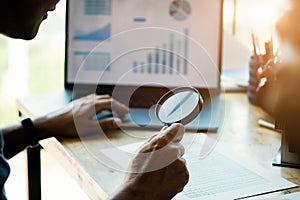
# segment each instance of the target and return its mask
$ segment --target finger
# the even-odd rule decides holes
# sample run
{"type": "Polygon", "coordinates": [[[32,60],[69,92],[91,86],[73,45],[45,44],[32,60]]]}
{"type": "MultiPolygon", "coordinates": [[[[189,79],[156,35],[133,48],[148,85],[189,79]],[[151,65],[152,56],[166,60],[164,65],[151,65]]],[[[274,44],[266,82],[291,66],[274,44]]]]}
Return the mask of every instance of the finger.
{"type": "Polygon", "coordinates": [[[178,159],[181,161],[186,165],[187,161],[186,163],[186,159],[181,157],[181,158],[178,159]]]}
{"type": "Polygon", "coordinates": [[[129,108],[123,104],[111,98],[107,99],[103,99],[96,102],[95,103],[95,108],[96,112],[99,112],[103,110],[110,110],[117,113],[117,114],[122,115],[123,115],[129,112],[129,108]]]}
{"type": "Polygon", "coordinates": [[[178,159],[168,166],[171,168],[173,168],[174,173],[179,174],[183,174],[187,175],[185,178],[185,179],[187,178],[188,180],[188,175],[189,175],[188,170],[186,164],[186,160],[182,158],[178,159]]]}
{"type": "MultiPolygon", "coordinates": [[[[139,148],[139,152],[145,152],[143,153],[154,151],[156,151],[164,147],[172,142],[174,144],[178,144],[181,139],[182,139],[184,132],[184,128],[182,124],[173,124],[169,127],[163,127],[161,131],[157,134],[154,135],[139,148]]],[[[176,152],[178,152],[178,147],[176,147],[176,152]]]]}
{"type": "Polygon", "coordinates": [[[107,94],[99,95],[95,93],[91,93],[93,94],[90,94],[82,98],[86,98],[92,100],[98,100],[107,99],[111,98],[111,96],[107,94]]]}
{"type": "MultiPolygon", "coordinates": [[[[185,166],[185,170],[182,171],[179,176],[181,177],[182,187],[180,188],[178,188],[178,193],[182,191],[183,190],[185,185],[189,182],[189,173],[186,167],[186,165],[183,166],[185,166]]],[[[180,160],[180,162],[184,163],[185,162],[180,160]]]]}
{"type": "Polygon", "coordinates": [[[112,97],[110,95],[106,94],[102,95],[97,95],[94,97],[98,100],[109,99],[112,97]]]}
{"type": "MultiPolygon", "coordinates": [[[[159,133],[156,133],[150,137],[147,141],[147,142],[151,141],[155,136],[156,138],[159,133]]],[[[167,129],[169,127],[167,126],[163,126],[161,130],[159,131],[163,131],[167,129]]]]}
{"type": "Polygon", "coordinates": [[[165,128],[166,129],[161,131],[157,134],[153,136],[155,137],[150,138],[150,141],[146,142],[153,148],[150,149],[157,150],[171,143],[177,143],[182,139],[184,131],[184,129],[183,125],[179,124],[173,124],[169,127],[165,128]]]}
{"type": "Polygon", "coordinates": [[[171,155],[172,154],[174,155],[172,156],[176,159],[182,158],[182,157],[185,153],[185,149],[183,145],[179,143],[172,143],[170,144],[165,147],[166,149],[167,154],[171,155]]]}
{"type": "MultiPolygon", "coordinates": [[[[159,135],[159,133],[160,132],[156,133],[150,137],[147,141],[148,144],[151,140],[159,135]]],[[[161,130],[160,131],[163,131],[167,129],[169,127],[167,126],[163,126],[161,130]]]]}
{"type": "Polygon", "coordinates": [[[183,145],[179,143],[176,143],[176,145],[178,149],[178,158],[180,158],[184,155],[185,151],[185,149],[183,145]]]}
{"type": "Polygon", "coordinates": [[[101,128],[101,129],[105,130],[109,130],[118,129],[122,123],[121,119],[117,118],[107,118],[105,119],[99,120],[98,122],[101,128]]]}
{"type": "Polygon", "coordinates": [[[188,182],[189,178],[189,173],[187,168],[185,159],[181,158],[176,160],[171,164],[167,167],[170,171],[171,174],[176,174],[182,181],[183,183],[184,181],[184,185],[188,182]]]}
{"type": "Polygon", "coordinates": [[[166,130],[161,131],[161,133],[157,136],[162,137],[163,137],[169,142],[173,142],[177,143],[180,142],[183,137],[184,131],[184,126],[182,124],[176,123],[177,124],[173,124],[165,129],[166,130]]]}
{"type": "Polygon", "coordinates": [[[90,94],[82,98],[89,98],[87,99],[91,98],[95,98],[95,95],[97,94],[93,93],[91,94],[90,94]]]}

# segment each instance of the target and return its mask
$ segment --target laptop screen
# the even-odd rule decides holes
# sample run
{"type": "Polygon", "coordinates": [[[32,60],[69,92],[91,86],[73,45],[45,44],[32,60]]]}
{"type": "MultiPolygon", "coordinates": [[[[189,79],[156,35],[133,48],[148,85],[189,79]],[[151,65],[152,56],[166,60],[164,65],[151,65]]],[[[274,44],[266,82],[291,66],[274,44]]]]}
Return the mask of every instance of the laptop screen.
{"type": "Polygon", "coordinates": [[[161,1],[155,0],[73,0],[67,2],[67,27],[65,79],[67,88],[75,84],[90,85],[108,85],[113,86],[117,84],[126,86],[173,87],[190,85],[199,88],[218,89],[220,82],[221,50],[222,38],[222,0],[165,0],[161,1]]]}

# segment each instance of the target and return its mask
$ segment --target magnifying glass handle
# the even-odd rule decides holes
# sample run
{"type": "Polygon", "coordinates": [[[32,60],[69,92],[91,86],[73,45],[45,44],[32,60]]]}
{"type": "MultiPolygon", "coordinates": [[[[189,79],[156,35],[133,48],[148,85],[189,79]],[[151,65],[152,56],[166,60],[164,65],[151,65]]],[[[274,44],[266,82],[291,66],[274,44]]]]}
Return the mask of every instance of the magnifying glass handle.
{"type": "Polygon", "coordinates": [[[164,125],[169,127],[170,126],[174,123],[168,123],[170,124],[165,123],[164,125]]]}

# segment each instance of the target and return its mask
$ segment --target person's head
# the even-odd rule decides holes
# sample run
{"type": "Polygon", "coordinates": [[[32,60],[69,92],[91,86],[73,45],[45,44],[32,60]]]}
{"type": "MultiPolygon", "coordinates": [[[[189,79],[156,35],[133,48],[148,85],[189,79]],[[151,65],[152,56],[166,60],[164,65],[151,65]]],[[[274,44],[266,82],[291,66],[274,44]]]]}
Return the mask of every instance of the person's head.
{"type": "Polygon", "coordinates": [[[0,33],[13,38],[19,38],[29,40],[35,37],[38,31],[40,25],[43,20],[47,18],[47,12],[55,9],[55,7],[59,0],[0,0],[0,33]]]}
{"type": "Polygon", "coordinates": [[[300,19],[300,1],[298,0],[291,0],[289,1],[290,5],[290,9],[283,13],[283,14],[277,23],[277,30],[282,41],[285,42],[293,44],[295,47],[300,48],[300,36],[299,38],[300,32],[300,25],[299,27],[300,19]]]}

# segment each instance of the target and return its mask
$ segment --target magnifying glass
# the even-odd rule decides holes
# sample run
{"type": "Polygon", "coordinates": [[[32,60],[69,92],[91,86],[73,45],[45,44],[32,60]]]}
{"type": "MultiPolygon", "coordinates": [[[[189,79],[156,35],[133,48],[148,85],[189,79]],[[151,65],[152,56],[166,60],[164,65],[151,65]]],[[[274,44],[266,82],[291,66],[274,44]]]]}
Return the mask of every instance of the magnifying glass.
{"type": "Polygon", "coordinates": [[[200,112],[202,108],[203,104],[203,99],[201,95],[198,90],[192,87],[179,87],[181,88],[176,88],[168,92],[160,98],[155,108],[155,112],[157,117],[160,121],[166,125],[170,125],[174,123],[181,123],[185,125],[193,120],[200,112]]]}

